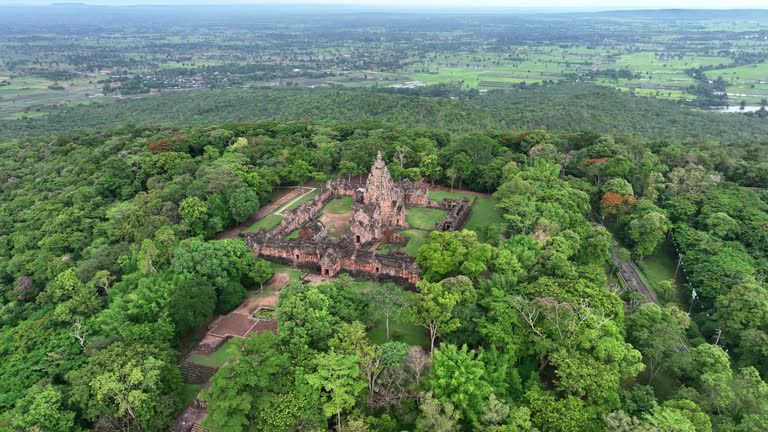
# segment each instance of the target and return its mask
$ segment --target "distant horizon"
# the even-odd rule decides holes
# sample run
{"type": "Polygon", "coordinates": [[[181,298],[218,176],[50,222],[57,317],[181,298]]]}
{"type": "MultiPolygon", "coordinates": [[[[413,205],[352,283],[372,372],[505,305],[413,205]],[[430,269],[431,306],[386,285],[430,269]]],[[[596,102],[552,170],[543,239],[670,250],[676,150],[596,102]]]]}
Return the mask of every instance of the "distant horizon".
{"type": "Polygon", "coordinates": [[[59,2],[47,0],[0,1],[0,6],[27,7],[72,6],[127,7],[166,7],[189,6],[212,7],[279,7],[298,8],[302,7],[339,9],[380,10],[453,11],[466,11],[470,10],[485,11],[563,12],[600,12],[623,11],[718,11],[741,10],[768,10],[762,0],[736,0],[726,7],[708,3],[723,4],[718,0],[691,1],[687,0],[668,1],[656,0],[635,4],[618,6],[609,0],[604,5],[602,0],[592,0],[578,4],[572,0],[523,0],[513,4],[496,0],[479,0],[470,4],[464,0],[449,0],[445,1],[433,0],[393,0],[389,1],[377,0],[290,0],[278,3],[273,0],[229,0],[225,3],[216,3],[211,0],[102,0],[83,2],[59,2]],[[657,1],[662,4],[654,5],[657,1]]]}

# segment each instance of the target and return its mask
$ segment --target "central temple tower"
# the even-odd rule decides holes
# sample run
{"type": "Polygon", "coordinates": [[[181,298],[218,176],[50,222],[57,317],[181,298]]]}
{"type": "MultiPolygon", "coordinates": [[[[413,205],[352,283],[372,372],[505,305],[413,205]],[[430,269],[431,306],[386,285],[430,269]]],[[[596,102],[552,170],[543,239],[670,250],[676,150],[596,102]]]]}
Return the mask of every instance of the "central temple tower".
{"type": "Polygon", "coordinates": [[[406,209],[403,191],[395,185],[380,152],[379,152],[367,179],[363,193],[362,204],[356,204],[353,219],[352,231],[354,236],[355,243],[360,244],[383,238],[384,230],[407,227],[405,219],[406,209]]]}
{"type": "Polygon", "coordinates": [[[364,195],[364,204],[369,205],[378,205],[381,215],[383,225],[396,226],[405,226],[405,206],[403,200],[402,192],[395,185],[380,152],[379,152],[367,179],[364,195]]]}

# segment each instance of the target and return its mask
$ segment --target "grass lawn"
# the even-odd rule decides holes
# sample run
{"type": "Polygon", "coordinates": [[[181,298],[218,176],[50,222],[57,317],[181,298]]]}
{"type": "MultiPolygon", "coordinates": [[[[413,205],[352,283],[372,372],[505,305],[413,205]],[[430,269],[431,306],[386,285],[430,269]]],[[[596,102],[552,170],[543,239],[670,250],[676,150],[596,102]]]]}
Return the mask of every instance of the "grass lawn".
{"type": "Polygon", "coordinates": [[[320,194],[320,189],[318,188],[311,192],[306,194],[299,199],[294,202],[286,208],[292,210],[297,208],[302,204],[311,200],[316,196],[320,194]]]}
{"type": "Polygon", "coordinates": [[[408,207],[406,211],[406,221],[411,227],[424,230],[433,230],[438,222],[448,213],[445,210],[426,208],[408,207]]]}
{"type": "MultiPolygon", "coordinates": [[[[475,204],[472,213],[465,226],[465,228],[478,232],[479,228],[495,223],[500,223],[504,222],[502,211],[496,205],[496,200],[491,197],[480,197],[475,204]]],[[[487,241],[482,234],[478,233],[479,241],[487,241]]]]}
{"type": "Polygon", "coordinates": [[[256,232],[263,228],[266,230],[270,230],[282,221],[283,217],[278,215],[271,214],[258,221],[246,230],[246,232],[256,232]]]}
{"type": "Polygon", "coordinates": [[[415,257],[417,255],[418,251],[427,241],[429,237],[429,233],[425,231],[415,230],[404,230],[399,232],[409,238],[409,241],[407,245],[400,250],[407,254],[415,257]]]}
{"type": "Polygon", "coordinates": [[[366,293],[371,291],[375,287],[379,284],[376,282],[363,279],[354,279],[354,282],[350,288],[351,291],[358,292],[366,293]]]}
{"type": "Polygon", "coordinates": [[[192,353],[188,359],[193,363],[205,366],[214,367],[218,368],[224,365],[225,363],[238,357],[239,353],[233,340],[230,340],[221,345],[218,350],[211,354],[206,355],[197,353],[192,353]]]}
{"type": "Polygon", "coordinates": [[[193,384],[183,383],[181,389],[180,399],[182,406],[187,407],[195,397],[201,388],[201,384],[193,384]]]}
{"type": "Polygon", "coordinates": [[[295,230],[289,234],[286,238],[287,239],[297,239],[299,234],[300,230],[295,230]]]}
{"type": "Polygon", "coordinates": [[[301,276],[307,272],[302,271],[302,270],[280,264],[274,263],[270,263],[272,268],[275,273],[287,273],[290,277],[290,281],[296,281],[300,280],[301,276]]]}
{"type": "MultiPolygon", "coordinates": [[[[642,263],[638,263],[641,275],[652,290],[656,291],[656,285],[662,281],[674,279],[678,258],[674,252],[674,247],[669,243],[666,240],[657,250],[654,254],[645,258],[642,263]]],[[[681,305],[685,305],[684,297],[682,295],[683,285],[679,280],[675,280],[678,296],[674,299],[669,299],[681,305]]]]}
{"type": "MultiPolygon", "coordinates": [[[[419,326],[407,323],[397,323],[390,320],[390,341],[398,341],[406,343],[412,346],[425,346],[429,344],[426,329],[419,326]]],[[[380,345],[386,343],[386,328],[385,321],[381,320],[367,333],[372,342],[380,345]]]]}
{"type": "Polygon", "coordinates": [[[344,214],[350,212],[352,209],[353,201],[352,197],[343,196],[333,200],[326,205],[324,211],[333,214],[344,214]]]}
{"type": "Polygon", "coordinates": [[[457,199],[466,198],[471,201],[474,197],[472,194],[455,192],[441,191],[434,191],[430,190],[428,193],[428,198],[438,201],[441,201],[446,198],[450,198],[457,199]]]}

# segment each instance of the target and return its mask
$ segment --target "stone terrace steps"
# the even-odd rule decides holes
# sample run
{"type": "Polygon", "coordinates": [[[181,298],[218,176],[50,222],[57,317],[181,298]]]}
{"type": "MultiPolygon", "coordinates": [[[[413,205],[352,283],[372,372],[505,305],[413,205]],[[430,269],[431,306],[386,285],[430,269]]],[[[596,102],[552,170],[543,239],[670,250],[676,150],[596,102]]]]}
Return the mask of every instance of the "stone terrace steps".
{"type": "Polygon", "coordinates": [[[190,432],[210,432],[209,429],[205,428],[204,428],[198,423],[194,423],[196,424],[193,424],[190,430],[190,432]]]}
{"type": "Polygon", "coordinates": [[[185,359],[179,366],[184,382],[190,384],[203,384],[209,381],[210,378],[217,372],[218,368],[195,364],[185,359]]]}

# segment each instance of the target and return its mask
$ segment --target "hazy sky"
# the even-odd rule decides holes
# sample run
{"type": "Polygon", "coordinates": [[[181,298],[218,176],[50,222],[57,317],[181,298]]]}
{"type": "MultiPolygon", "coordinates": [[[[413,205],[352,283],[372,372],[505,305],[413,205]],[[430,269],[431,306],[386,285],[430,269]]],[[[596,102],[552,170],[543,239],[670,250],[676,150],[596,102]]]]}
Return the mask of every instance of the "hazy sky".
{"type": "Polygon", "coordinates": [[[622,1],[610,0],[454,0],[278,0],[226,0],[222,1],[210,0],[56,0],[0,0],[0,4],[37,5],[52,3],[79,2],[91,4],[116,5],[145,4],[316,4],[354,5],[361,6],[390,6],[400,8],[456,8],[479,7],[502,8],[577,8],[622,9],[633,8],[638,9],[675,8],[708,9],[768,8],[768,1],[764,0],[627,0],[622,1]]]}
{"type": "Polygon", "coordinates": [[[768,8],[768,0],[617,0],[432,0],[222,0],[84,0],[0,0],[0,4],[35,5],[47,4],[57,2],[81,2],[91,4],[114,5],[149,4],[316,4],[325,4],[409,8],[457,8],[480,7],[503,8],[553,8],[624,9],[628,8],[641,9],[664,8],[711,8],[715,9],[748,8],[768,8]]]}

